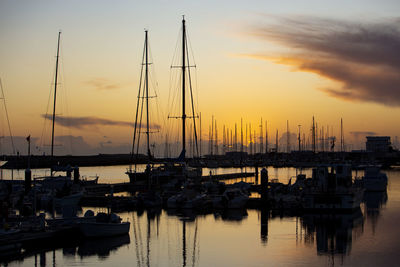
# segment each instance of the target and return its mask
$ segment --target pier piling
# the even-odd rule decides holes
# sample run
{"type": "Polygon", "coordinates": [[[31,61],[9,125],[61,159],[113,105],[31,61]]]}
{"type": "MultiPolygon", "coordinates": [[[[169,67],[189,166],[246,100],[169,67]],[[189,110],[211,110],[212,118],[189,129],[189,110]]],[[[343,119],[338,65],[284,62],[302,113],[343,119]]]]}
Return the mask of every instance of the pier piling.
{"type": "Polygon", "coordinates": [[[77,183],[75,184],[79,183],[80,175],[79,171],[79,167],[77,166],[76,165],[73,169],[74,179],[74,183],[77,183]]]}
{"type": "Polygon", "coordinates": [[[31,187],[32,178],[31,177],[31,171],[28,167],[25,171],[25,192],[26,194],[30,191],[31,187]]]}
{"type": "Polygon", "coordinates": [[[263,168],[261,171],[261,196],[262,202],[266,202],[268,197],[268,172],[266,168],[263,168]]]}

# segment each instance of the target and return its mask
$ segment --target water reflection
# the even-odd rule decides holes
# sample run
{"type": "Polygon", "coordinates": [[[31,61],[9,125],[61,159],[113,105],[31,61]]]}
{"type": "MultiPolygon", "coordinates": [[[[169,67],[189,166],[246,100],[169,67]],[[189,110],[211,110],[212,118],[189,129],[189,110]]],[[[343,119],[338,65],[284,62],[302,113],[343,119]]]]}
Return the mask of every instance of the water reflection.
{"type": "Polygon", "coordinates": [[[224,221],[241,221],[248,216],[247,210],[237,209],[231,209],[227,210],[223,210],[215,212],[214,213],[214,217],[216,220],[221,219],[224,221]]]}
{"type": "Polygon", "coordinates": [[[110,237],[98,239],[99,238],[93,239],[89,239],[84,241],[78,246],[77,251],[78,255],[82,257],[96,255],[100,258],[107,258],[110,254],[111,251],[116,250],[125,245],[130,244],[130,238],[128,234],[126,235],[118,236],[114,237],[110,237]]]}
{"type": "Polygon", "coordinates": [[[124,236],[109,237],[90,239],[73,238],[75,239],[64,238],[60,240],[41,242],[37,242],[29,246],[25,246],[21,253],[5,259],[1,258],[2,262],[11,262],[15,260],[22,262],[26,259],[28,260],[33,257],[34,266],[55,266],[59,265],[60,258],[55,255],[57,255],[56,251],[62,251],[62,255],[67,258],[73,258],[77,255],[83,258],[96,255],[100,258],[106,259],[110,256],[110,252],[118,249],[126,245],[130,244],[130,239],[129,235],[122,235],[124,236]],[[52,258],[51,262],[47,261],[50,256],[52,258]]]}
{"type": "Polygon", "coordinates": [[[374,235],[375,233],[376,227],[381,214],[381,210],[386,204],[388,200],[387,192],[385,191],[383,192],[366,192],[365,191],[363,200],[364,206],[364,214],[366,215],[366,219],[370,222],[372,226],[372,231],[374,235]]]}
{"type": "Polygon", "coordinates": [[[362,230],[363,222],[363,215],[359,209],[358,211],[352,214],[307,214],[302,216],[302,226],[305,231],[305,242],[313,244],[316,238],[316,245],[318,254],[322,255],[326,254],[331,255],[340,254],[347,255],[351,250],[353,235],[353,229],[358,228],[362,230]]]}
{"type": "MultiPolygon", "coordinates": [[[[396,241],[399,232],[397,226],[399,206],[400,184],[400,172],[393,172],[390,176],[392,184],[387,192],[369,192],[365,193],[361,211],[354,214],[336,214],[326,215],[309,214],[302,216],[295,214],[280,214],[267,209],[255,210],[222,210],[209,213],[195,212],[191,210],[164,210],[158,209],[119,213],[124,219],[132,222],[129,236],[100,240],[75,240],[49,244],[37,244],[32,248],[23,249],[22,256],[8,261],[9,266],[87,266],[91,265],[102,266],[181,266],[261,266],[265,265],[280,266],[300,265],[307,266],[327,266],[327,259],[345,259],[341,264],[349,266],[356,265],[365,257],[365,262],[371,261],[372,267],[377,254],[381,259],[398,248],[396,241]],[[379,243],[380,247],[372,245],[379,243]]],[[[290,173],[285,169],[275,172],[276,177],[294,176],[294,171],[290,173]]],[[[271,169],[272,178],[274,173],[271,169]]]]}
{"type": "Polygon", "coordinates": [[[266,245],[268,240],[268,221],[270,216],[270,212],[269,209],[263,208],[260,213],[261,229],[260,233],[261,239],[261,243],[264,245],[266,245]]]}

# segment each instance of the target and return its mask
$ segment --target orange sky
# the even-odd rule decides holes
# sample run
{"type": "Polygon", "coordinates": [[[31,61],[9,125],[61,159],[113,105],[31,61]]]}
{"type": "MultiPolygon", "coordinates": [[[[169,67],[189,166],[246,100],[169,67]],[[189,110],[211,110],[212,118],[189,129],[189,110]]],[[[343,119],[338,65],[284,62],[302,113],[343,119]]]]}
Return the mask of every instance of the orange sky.
{"type": "MultiPolygon", "coordinates": [[[[30,134],[39,140],[42,135],[44,120],[41,115],[46,113],[50,93],[53,87],[57,34],[62,29],[59,99],[57,114],[62,116],[98,118],[115,122],[133,122],[145,28],[149,30],[149,36],[158,100],[161,112],[159,124],[163,124],[171,110],[168,106],[171,65],[181,26],[181,15],[186,14],[189,38],[196,66],[195,94],[203,120],[203,139],[207,137],[212,114],[217,121],[221,141],[223,124],[231,128],[243,118],[244,123],[252,123],[253,130],[262,118],[268,121],[270,131],[286,132],[286,119],[290,122],[291,131],[297,132],[297,124],[309,132],[312,116],[322,125],[333,127],[335,134],[339,134],[340,118],[344,119],[347,139],[352,140],[351,132],[374,132],[379,135],[398,136],[400,129],[397,118],[400,114],[395,91],[391,97],[389,89],[380,95],[357,80],[347,80],[330,69],[306,65],[309,60],[322,59],[345,56],[322,45],[316,47],[300,38],[309,34],[305,29],[291,31],[290,24],[281,17],[297,20],[308,26],[318,25],[313,18],[329,18],[333,21],[323,21],[334,34],[335,29],[328,23],[347,22],[343,28],[351,33],[355,31],[353,27],[359,22],[372,31],[380,22],[398,16],[400,7],[392,1],[365,1],[350,3],[343,1],[321,5],[316,1],[282,2],[254,1],[246,5],[240,2],[198,3],[192,0],[182,3],[178,1],[151,3],[119,1],[113,6],[107,1],[77,1],[59,2],[3,1],[0,10],[0,40],[2,44],[0,51],[0,74],[7,103],[13,135],[24,137],[30,134]],[[350,85],[358,88],[351,91],[352,97],[343,97],[343,90],[350,85]],[[279,32],[282,25],[286,27],[279,32]]],[[[132,133],[131,127],[101,123],[79,127],[56,127],[57,135],[83,136],[83,141],[94,147],[107,143],[111,146],[120,146],[121,152],[129,152],[132,133]]],[[[364,62],[350,55],[348,60],[340,59],[351,72],[366,78],[365,70],[386,64],[384,52],[382,61],[364,62]],[[352,62],[358,66],[351,69],[352,62]]],[[[7,137],[8,131],[2,102],[1,135],[7,137]]],[[[387,57],[387,66],[394,69],[398,66],[387,57]]],[[[354,40],[354,48],[359,42],[354,40]]]]}

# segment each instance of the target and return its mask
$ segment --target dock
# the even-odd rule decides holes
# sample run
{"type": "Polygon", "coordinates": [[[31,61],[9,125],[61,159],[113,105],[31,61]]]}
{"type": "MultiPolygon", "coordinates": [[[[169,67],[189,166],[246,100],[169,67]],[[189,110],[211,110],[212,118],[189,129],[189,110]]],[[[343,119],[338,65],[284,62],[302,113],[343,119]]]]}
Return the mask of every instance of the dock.
{"type": "Polygon", "coordinates": [[[239,173],[221,174],[205,176],[202,177],[203,179],[204,180],[208,178],[214,179],[217,180],[225,180],[242,178],[253,177],[255,176],[255,173],[253,172],[249,173],[239,173]]]}

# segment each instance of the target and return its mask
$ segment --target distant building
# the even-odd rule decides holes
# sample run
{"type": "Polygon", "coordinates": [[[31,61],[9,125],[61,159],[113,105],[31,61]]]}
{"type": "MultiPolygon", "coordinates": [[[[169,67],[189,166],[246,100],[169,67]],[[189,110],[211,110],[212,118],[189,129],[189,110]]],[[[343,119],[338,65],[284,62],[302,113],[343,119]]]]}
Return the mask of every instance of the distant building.
{"type": "Polygon", "coordinates": [[[366,150],[369,152],[389,152],[392,150],[390,138],[389,136],[367,136],[366,146],[366,150]]]}

